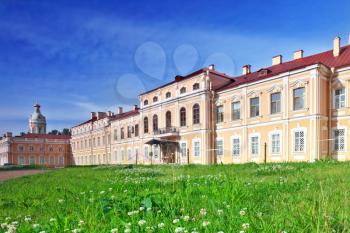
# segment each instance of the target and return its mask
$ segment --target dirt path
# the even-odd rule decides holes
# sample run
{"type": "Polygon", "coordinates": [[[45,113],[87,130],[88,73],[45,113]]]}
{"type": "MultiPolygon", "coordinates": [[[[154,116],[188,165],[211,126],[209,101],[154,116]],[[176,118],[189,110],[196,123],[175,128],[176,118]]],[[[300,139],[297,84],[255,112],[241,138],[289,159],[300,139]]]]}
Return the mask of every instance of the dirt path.
{"type": "Polygon", "coordinates": [[[31,170],[18,170],[4,171],[0,171],[0,182],[3,181],[14,178],[24,176],[32,175],[41,173],[46,172],[49,170],[33,169],[31,170]]]}

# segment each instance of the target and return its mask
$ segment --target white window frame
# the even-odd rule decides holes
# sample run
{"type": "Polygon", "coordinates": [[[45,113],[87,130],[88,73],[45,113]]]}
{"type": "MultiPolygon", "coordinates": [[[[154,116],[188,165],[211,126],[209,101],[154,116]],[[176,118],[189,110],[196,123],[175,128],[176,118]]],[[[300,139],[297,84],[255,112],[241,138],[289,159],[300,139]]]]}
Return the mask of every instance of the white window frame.
{"type": "Polygon", "coordinates": [[[292,153],[295,154],[305,154],[307,150],[307,128],[303,127],[298,127],[300,128],[296,128],[292,129],[291,133],[293,134],[291,136],[292,140],[292,153]],[[297,132],[298,131],[304,131],[304,150],[302,151],[295,151],[295,132],[297,132]]]}
{"type": "Polygon", "coordinates": [[[332,151],[335,153],[339,153],[346,152],[347,144],[347,127],[343,126],[339,126],[337,127],[333,127],[332,130],[332,151]],[[343,150],[335,150],[335,131],[337,130],[344,130],[344,146],[343,150]]]}
{"type": "Polygon", "coordinates": [[[40,155],[39,157],[39,161],[40,165],[44,165],[45,163],[45,156],[44,155],[40,155]]]}
{"type": "Polygon", "coordinates": [[[249,135],[249,153],[252,159],[253,158],[260,158],[260,151],[261,153],[260,146],[261,146],[260,143],[260,133],[253,133],[249,135]],[[252,154],[252,139],[253,137],[257,137],[258,139],[258,147],[257,149],[258,153],[256,154],[252,154]]]}
{"type": "Polygon", "coordinates": [[[29,156],[29,165],[35,165],[36,163],[36,159],[34,155],[30,155],[32,156],[29,156]],[[34,160],[31,159],[35,158],[34,159],[34,160]],[[34,161],[34,162],[33,163],[33,161],[34,161]]]}
{"type": "Polygon", "coordinates": [[[347,89],[344,87],[339,87],[341,88],[337,88],[333,89],[333,107],[334,109],[338,109],[345,108],[347,105],[347,89]],[[344,106],[336,106],[336,97],[335,92],[340,89],[344,89],[344,106]]]}
{"type": "Polygon", "coordinates": [[[114,161],[118,161],[118,150],[116,149],[114,149],[114,161]]]}
{"type": "Polygon", "coordinates": [[[144,161],[147,161],[149,157],[149,146],[148,145],[144,145],[143,152],[144,157],[144,161]]]}
{"type": "Polygon", "coordinates": [[[224,157],[224,139],[221,137],[217,137],[215,143],[216,143],[215,146],[215,154],[217,158],[223,159],[224,157]],[[222,152],[221,150],[222,154],[220,155],[219,156],[217,152],[219,151],[217,145],[218,145],[218,141],[221,141],[222,143],[222,152]]]}
{"type": "Polygon", "coordinates": [[[124,150],[122,147],[120,150],[120,161],[124,161],[125,160],[124,155],[124,150]]]}
{"type": "Polygon", "coordinates": [[[231,156],[234,158],[239,158],[241,155],[241,137],[237,135],[233,136],[231,136],[231,156]],[[239,142],[238,146],[239,152],[238,154],[234,154],[234,142],[232,141],[236,140],[237,138],[239,142]]]}
{"type": "Polygon", "coordinates": [[[179,142],[180,152],[180,156],[182,159],[187,158],[187,153],[188,145],[187,141],[181,141],[179,142]],[[183,155],[182,150],[183,150],[182,145],[184,144],[185,146],[185,155],[183,155]]]}
{"type": "Polygon", "coordinates": [[[276,131],[271,131],[269,134],[269,142],[270,146],[269,147],[270,155],[273,156],[280,156],[282,151],[282,132],[279,130],[274,130],[276,131]],[[279,136],[279,152],[273,152],[273,135],[275,135],[278,134],[279,136]]]}
{"type": "Polygon", "coordinates": [[[200,158],[201,156],[201,140],[199,139],[193,139],[192,142],[192,153],[194,158],[200,158]],[[195,143],[199,143],[199,155],[196,155],[195,150],[195,143]]]}
{"type": "Polygon", "coordinates": [[[152,146],[152,156],[154,159],[158,159],[160,156],[160,146],[159,146],[155,144],[152,146]]]}
{"type": "Polygon", "coordinates": [[[130,161],[131,161],[133,156],[132,155],[132,150],[133,152],[132,148],[128,147],[130,148],[127,148],[127,160],[130,161]]]}

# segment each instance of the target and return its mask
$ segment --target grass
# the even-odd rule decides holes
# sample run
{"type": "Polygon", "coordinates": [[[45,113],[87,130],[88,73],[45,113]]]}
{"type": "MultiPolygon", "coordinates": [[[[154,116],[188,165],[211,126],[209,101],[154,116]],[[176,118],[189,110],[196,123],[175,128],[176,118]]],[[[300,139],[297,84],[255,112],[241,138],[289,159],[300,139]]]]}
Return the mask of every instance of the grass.
{"type": "Polygon", "coordinates": [[[3,228],[0,232],[5,232],[11,227],[16,228],[18,232],[118,232],[170,232],[206,232],[210,233],[227,232],[350,232],[350,164],[331,161],[311,163],[294,163],[259,165],[255,164],[235,165],[195,166],[114,166],[80,167],[55,170],[42,174],[20,178],[0,183],[0,222],[3,228]]]}

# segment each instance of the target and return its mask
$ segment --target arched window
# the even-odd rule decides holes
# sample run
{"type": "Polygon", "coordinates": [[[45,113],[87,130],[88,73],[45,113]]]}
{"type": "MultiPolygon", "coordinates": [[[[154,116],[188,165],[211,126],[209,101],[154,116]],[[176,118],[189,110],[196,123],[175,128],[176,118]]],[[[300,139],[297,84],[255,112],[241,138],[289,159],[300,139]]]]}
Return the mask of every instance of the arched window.
{"type": "Polygon", "coordinates": [[[144,133],[148,133],[149,132],[148,125],[148,117],[144,117],[144,133]]]}
{"type": "Polygon", "coordinates": [[[159,116],[155,115],[153,117],[153,131],[158,131],[158,117],[159,116]]]}
{"type": "Polygon", "coordinates": [[[200,122],[200,109],[199,104],[195,104],[194,106],[193,104],[193,124],[199,124],[200,122]]]}
{"type": "Polygon", "coordinates": [[[166,128],[171,128],[171,113],[172,112],[168,111],[166,113],[166,128]]]}
{"type": "Polygon", "coordinates": [[[157,102],[158,101],[158,97],[156,96],[153,97],[153,102],[157,102]]]}
{"type": "Polygon", "coordinates": [[[193,83],[193,90],[198,90],[199,88],[199,83],[195,83],[194,85],[193,83]]]}
{"type": "Polygon", "coordinates": [[[180,126],[186,126],[186,110],[183,106],[180,110],[180,126]]]}
{"type": "Polygon", "coordinates": [[[182,94],[186,93],[186,87],[182,87],[180,90],[180,94],[182,94]]]}
{"type": "Polygon", "coordinates": [[[171,93],[169,92],[166,93],[166,98],[170,98],[171,97],[171,93]]]}
{"type": "Polygon", "coordinates": [[[148,100],[144,100],[144,106],[147,106],[148,104],[148,100]]]}

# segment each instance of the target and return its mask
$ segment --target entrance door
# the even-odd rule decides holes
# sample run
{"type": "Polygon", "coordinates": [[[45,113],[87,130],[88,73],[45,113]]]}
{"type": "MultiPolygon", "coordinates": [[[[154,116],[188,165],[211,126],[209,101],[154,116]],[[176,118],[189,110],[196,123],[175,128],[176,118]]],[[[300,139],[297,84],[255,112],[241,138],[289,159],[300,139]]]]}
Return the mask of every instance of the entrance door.
{"type": "Polygon", "coordinates": [[[165,146],[164,150],[165,148],[164,155],[165,155],[164,158],[164,162],[167,163],[175,163],[175,145],[172,143],[168,143],[163,146],[165,146]]]}

